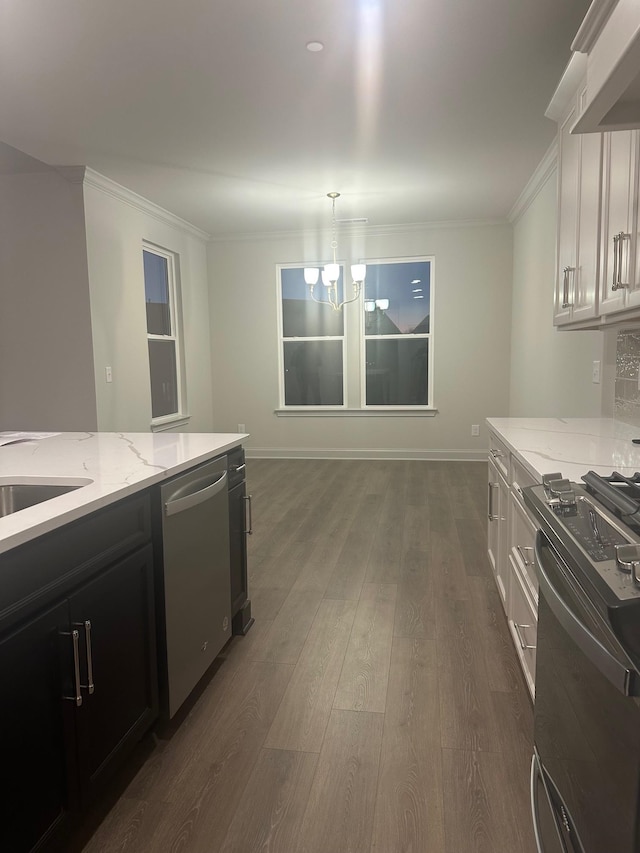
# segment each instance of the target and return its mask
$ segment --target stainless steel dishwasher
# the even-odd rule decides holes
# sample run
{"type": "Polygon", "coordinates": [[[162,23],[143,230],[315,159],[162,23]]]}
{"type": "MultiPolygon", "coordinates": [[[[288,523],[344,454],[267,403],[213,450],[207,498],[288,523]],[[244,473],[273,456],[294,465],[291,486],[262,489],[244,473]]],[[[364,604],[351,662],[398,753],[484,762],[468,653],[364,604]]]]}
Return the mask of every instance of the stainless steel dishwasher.
{"type": "Polygon", "coordinates": [[[166,663],[164,685],[165,712],[172,718],[231,636],[230,554],[227,473],[227,457],[223,456],[171,479],[160,488],[162,524],[163,603],[165,619],[164,634],[160,643],[161,660],[166,663]]]}

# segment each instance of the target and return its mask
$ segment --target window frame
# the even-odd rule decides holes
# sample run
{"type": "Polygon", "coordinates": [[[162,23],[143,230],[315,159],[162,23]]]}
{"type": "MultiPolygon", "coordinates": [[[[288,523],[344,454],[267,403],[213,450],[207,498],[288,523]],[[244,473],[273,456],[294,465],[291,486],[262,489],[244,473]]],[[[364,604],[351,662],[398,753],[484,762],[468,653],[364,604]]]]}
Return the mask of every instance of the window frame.
{"type": "Polygon", "coordinates": [[[376,265],[410,263],[429,263],[429,332],[417,334],[383,335],[366,335],[365,330],[365,315],[364,304],[366,296],[366,279],[361,298],[360,323],[360,410],[379,413],[391,410],[409,412],[420,412],[435,411],[433,380],[434,372],[433,368],[434,304],[434,279],[435,259],[433,255],[385,258],[368,258],[361,261],[369,266],[376,265]],[[425,338],[428,342],[428,363],[427,372],[428,396],[426,404],[414,405],[401,404],[381,405],[366,404],[366,344],[368,340],[418,340],[425,338]]]}
{"type": "MultiPolygon", "coordinates": [[[[346,337],[346,316],[343,317],[343,334],[339,336],[302,336],[284,337],[284,327],[282,285],[282,269],[297,269],[302,270],[308,266],[322,267],[322,263],[280,263],[276,264],[278,337],[278,368],[279,406],[280,410],[288,412],[306,412],[316,410],[339,412],[344,411],[347,407],[347,385],[348,367],[346,337]],[[308,406],[302,405],[287,405],[285,401],[285,378],[284,351],[286,342],[311,342],[313,341],[341,341],[342,359],[342,395],[343,403],[339,405],[330,405],[316,404],[308,406]]],[[[344,282],[345,263],[339,262],[340,270],[344,282]]]]}
{"type": "MultiPolygon", "coordinates": [[[[149,341],[173,341],[175,355],[177,411],[165,415],[153,417],[153,400],[151,399],[152,412],[151,423],[152,431],[175,426],[177,422],[185,422],[188,418],[186,411],[186,384],[184,370],[184,356],[183,345],[179,254],[148,241],[142,241],[142,250],[162,258],[167,262],[167,279],[169,316],[171,335],[161,335],[149,333],[147,325],[147,345],[149,388],[151,393],[151,360],[149,354],[149,341]]],[[[143,278],[146,316],[146,283],[144,275],[144,254],[142,254],[143,266],[143,278]]]]}

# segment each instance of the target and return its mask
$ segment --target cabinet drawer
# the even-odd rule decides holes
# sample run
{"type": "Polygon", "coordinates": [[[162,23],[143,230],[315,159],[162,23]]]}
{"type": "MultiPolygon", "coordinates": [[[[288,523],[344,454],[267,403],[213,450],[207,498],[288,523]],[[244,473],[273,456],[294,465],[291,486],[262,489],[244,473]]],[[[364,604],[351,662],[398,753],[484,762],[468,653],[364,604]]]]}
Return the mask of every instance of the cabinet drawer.
{"type": "Polygon", "coordinates": [[[119,558],[146,544],[151,538],[150,500],[148,492],[143,492],[113,504],[41,536],[2,555],[2,583],[0,587],[0,632],[39,608],[47,605],[119,558]]]}
{"type": "Polygon", "coordinates": [[[526,681],[532,696],[535,694],[535,674],[537,631],[537,616],[533,605],[528,594],[517,566],[510,555],[510,562],[511,574],[509,590],[508,624],[523,670],[526,681]]]}
{"type": "Polygon", "coordinates": [[[512,495],[511,505],[509,546],[511,555],[514,562],[519,568],[524,582],[533,601],[537,606],[538,594],[538,585],[534,563],[534,548],[536,532],[536,528],[527,513],[518,500],[512,495]]]}
{"type": "Polygon", "coordinates": [[[489,439],[489,455],[493,460],[500,471],[508,482],[510,481],[509,469],[510,453],[506,445],[494,434],[490,432],[489,439]]]}

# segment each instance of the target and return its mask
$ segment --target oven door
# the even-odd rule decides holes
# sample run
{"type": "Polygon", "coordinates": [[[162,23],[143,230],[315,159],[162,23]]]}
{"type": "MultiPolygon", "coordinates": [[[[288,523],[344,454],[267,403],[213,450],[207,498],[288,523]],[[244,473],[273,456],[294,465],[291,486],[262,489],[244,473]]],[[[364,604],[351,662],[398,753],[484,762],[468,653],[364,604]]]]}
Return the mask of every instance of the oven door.
{"type": "Polygon", "coordinates": [[[640,710],[637,699],[629,695],[638,683],[638,674],[610,629],[589,601],[575,575],[543,532],[539,530],[536,541],[536,569],[540,585],[534,721],[535,756],[532,772],[532,808],[539,850],[543,853],[639,853],[640,837],[638,815],[640,786],[640,710]]]}

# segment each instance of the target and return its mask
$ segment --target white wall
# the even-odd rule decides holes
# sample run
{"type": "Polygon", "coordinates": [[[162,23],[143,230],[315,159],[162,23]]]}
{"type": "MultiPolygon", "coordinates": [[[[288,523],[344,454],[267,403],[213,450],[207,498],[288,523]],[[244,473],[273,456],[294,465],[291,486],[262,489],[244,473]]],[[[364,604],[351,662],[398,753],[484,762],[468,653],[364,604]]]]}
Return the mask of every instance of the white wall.
{"type": "Polygon", "coordinates": [[[182,319],[187,395],[187,410],[191,417],[185,429],[194,432],[212,431],[212,372],[209,333],[209,302],[207,276],[206,236],[171,215],[89,170],[84,185],[84,192],[94,352],[98,426],[101,431],[148,431],[151,423],[151,404],[147,342],[142,249],[143,241],[148,241],[179,255],[182,302],[182,319]],[[113,382],[108,385],[105,379],[105,366],[112,367],[113,382]]]}
{"type": "Polygon", "coordinates": [[[252,435],[247,447],[256,455],[309,453],[365,455],[380,451],[402,455],[483,456],[487,445],[483,418],[508,414],[508,402],[512,255],[511,225],[443,226],[376,236],[368,235],[356,253],[369,258],[381,258],[431,255],[435,256],[434,391],[438,413],[434,418],[412,417],[280,418],[273,413],[278,406],[278,364],[276,263],[301,263],[318,257],[318,247],[305,245],[305,235],[211,243],[209,249],[209,265],[214,395],[214,425],[216,430],[235,430],[241,422],[252,435]],[[471,423],[482,425],[480,437],[471,438],[471,423]]]}
{"type": "Polygon", "coordinates": [[[553,325],[553,308],[556,244],[556,186],[557,174],[554,169],[541,186],[538,193],[514,224],[513,251],[514,256],[510,394],[509,415],[516,417],[571,417],[610,416],[613,404],[612,377],[612,358],[608,338],[613,333],[594,331],[558,331],[553,325]],[[595,359],[603,362],[603,382],[599,385],[592,383],[592,363],[595,359]]]}
{"type": "Polygon", "coordinates": [[[70,183],[54,170],[0,176],[0,429],[94,431],[97,424],[82,194],[81,186],[70,183]]]}

